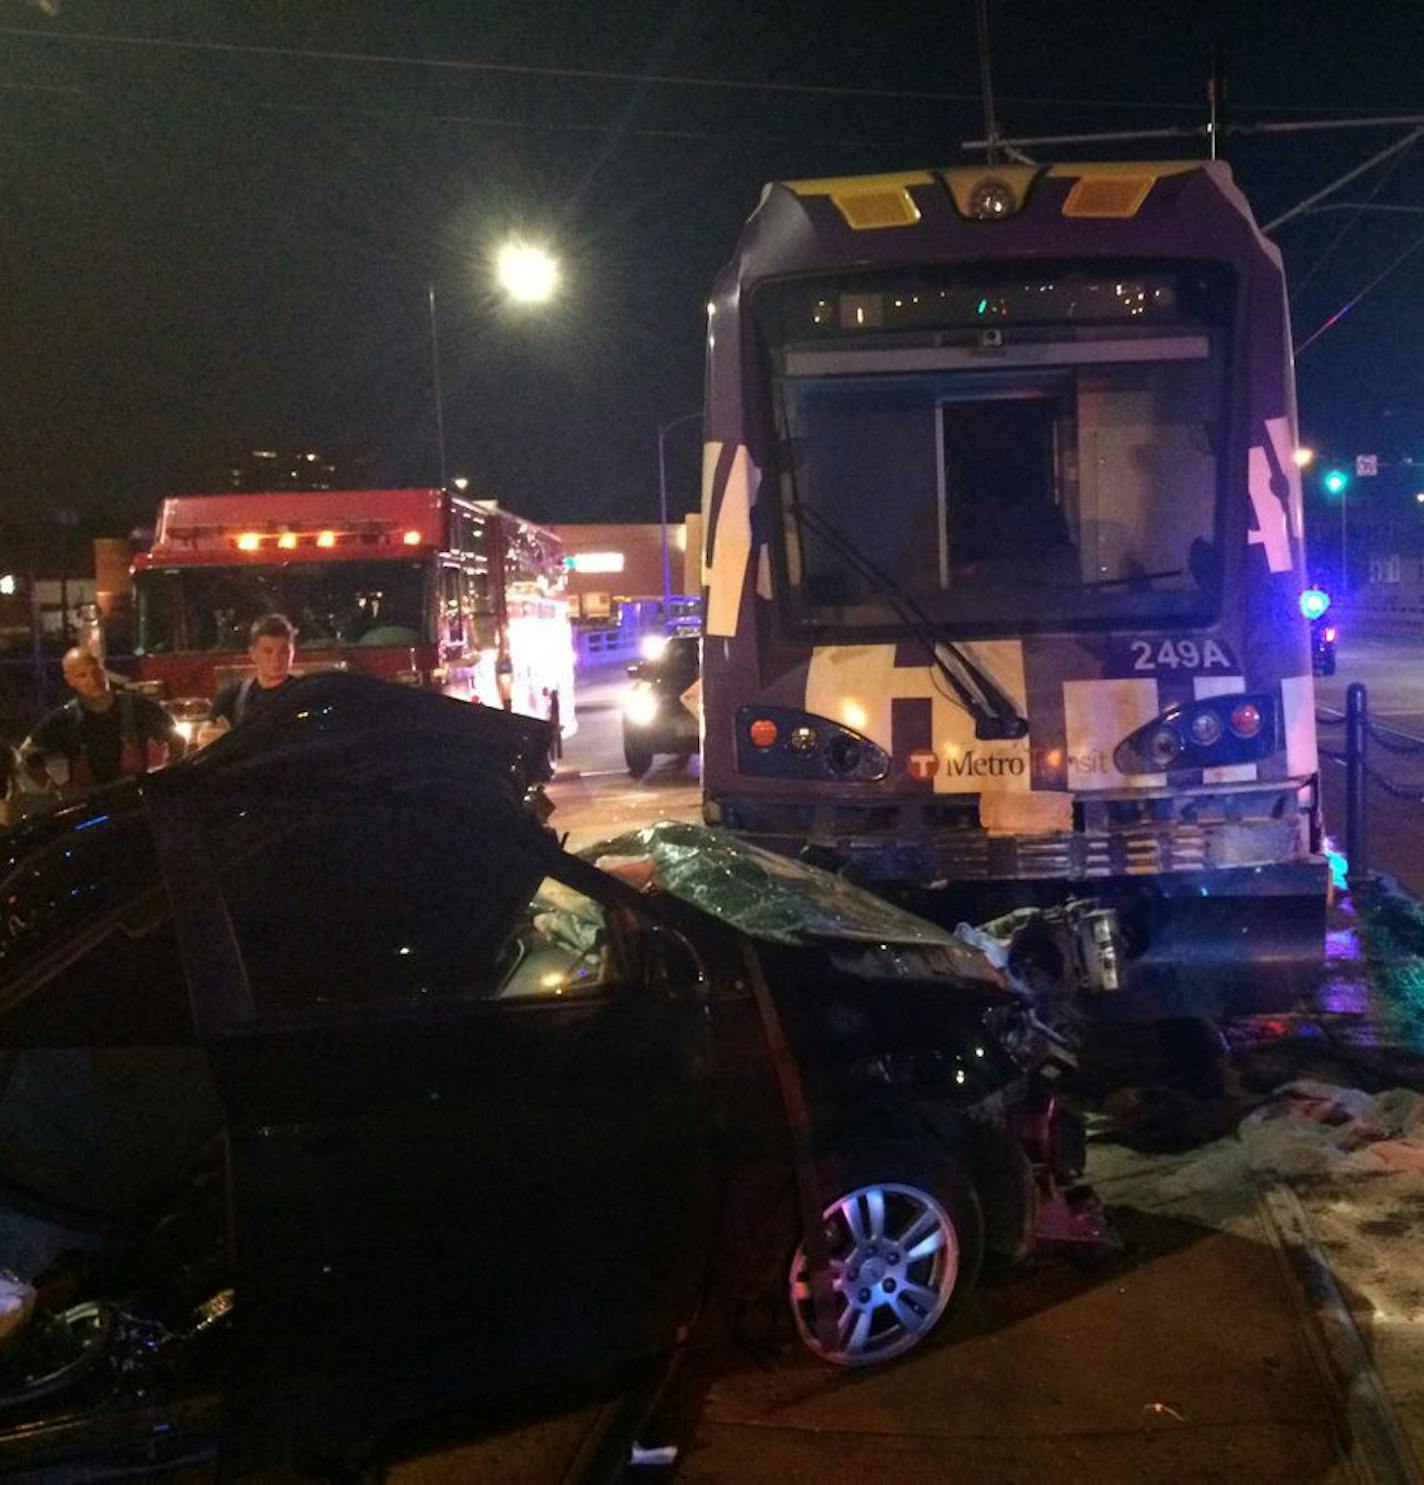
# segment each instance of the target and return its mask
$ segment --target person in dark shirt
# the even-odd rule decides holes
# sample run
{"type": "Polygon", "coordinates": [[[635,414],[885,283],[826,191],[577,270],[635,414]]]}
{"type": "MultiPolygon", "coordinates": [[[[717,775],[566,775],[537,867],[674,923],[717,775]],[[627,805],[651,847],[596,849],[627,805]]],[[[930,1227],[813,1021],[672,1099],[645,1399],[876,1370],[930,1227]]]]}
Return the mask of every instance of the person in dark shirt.
{"type": "Polygon", "coordinates": [[[115,692],[106,669],[91,652],[74,647],[62,659],[64,679],[76,696],[44,717],[21,746],[21,761],[31,781],[44,788],[57,783],[64,798],[75,797],[94,785],[109,784],[125,776],[144,773],[183,756],[185,748],[181,735],[163,708],[145,696],[131,692],[115,692]]]}
{"type": "Polygon", "coordinates": [[[249,632],[249,655],[256,673],[244,679],[229,682],[220,689],[213,701],[203,741],[209,740],[213,732],[221,732],[264,714],[293,681],[292,668],[296,631],[284,614],[272,613],[255,620],[249,632]]]}

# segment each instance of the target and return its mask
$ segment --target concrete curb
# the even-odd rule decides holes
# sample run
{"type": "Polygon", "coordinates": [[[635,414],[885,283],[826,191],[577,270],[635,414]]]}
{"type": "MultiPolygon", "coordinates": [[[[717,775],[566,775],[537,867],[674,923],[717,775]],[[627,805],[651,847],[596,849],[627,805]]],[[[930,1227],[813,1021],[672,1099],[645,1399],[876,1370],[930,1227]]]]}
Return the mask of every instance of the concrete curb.
{"type": "Polygon", "coordinates": [[[1256,1175],[1257,1193],[1269,1233],[1284,1269],[1324,1381],[1335,1400],[1342,1429],[1342,1451],[1359,1485],[1424,1485],[1424,1471],[1396,1412],[1297,1194],[1275,1172],[1256,1175]]]}

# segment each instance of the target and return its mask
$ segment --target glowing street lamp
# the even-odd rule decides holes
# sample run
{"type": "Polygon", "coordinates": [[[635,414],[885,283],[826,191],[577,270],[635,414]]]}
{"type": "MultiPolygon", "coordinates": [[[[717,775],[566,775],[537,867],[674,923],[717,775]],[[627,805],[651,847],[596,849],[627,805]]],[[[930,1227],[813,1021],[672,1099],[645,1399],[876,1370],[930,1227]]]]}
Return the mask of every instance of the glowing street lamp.
{"type": "Polygon", "coordinates": [[[501,245],[496,257],[496,279],[504,293],[516,303],[547,303],[557,291],[560,276],[557,262],[549,253],[539,246],[516,239],[501,245]]]}
{"type": "Polygon", "coordinates": [[[1315,458],[1315,451],[1311,448],[1302,446],[1296,448],[1293,453],[1293,461],[1296,467],[1303,469],[1309,466],[1315,458]]]}
{"type": "MultiPolygon", "coordinates": [[[[510,300],[522,304],[541,304],[553,298],[558,288],[560,275],[557,261],[544,248],[516,239],[509,239],[494,254],[494,279],[502,294],[510,300]]],[[[443,412],[443,397],[434,284],[428,284],[427,289],[433,380],[433,390],[440,486],[443,490],[448,483],[443,412]]]]}

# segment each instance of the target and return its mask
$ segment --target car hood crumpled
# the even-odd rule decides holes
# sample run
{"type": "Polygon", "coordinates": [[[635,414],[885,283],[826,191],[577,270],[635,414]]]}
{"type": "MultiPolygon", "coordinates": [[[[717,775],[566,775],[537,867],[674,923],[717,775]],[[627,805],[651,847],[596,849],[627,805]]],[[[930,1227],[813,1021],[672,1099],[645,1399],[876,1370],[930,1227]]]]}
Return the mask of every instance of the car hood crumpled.
{"type": "Polygon", "coordinates": [[[1001,977],[980,951],[940,927],[903,910],[825,870],[775,854],[722,831],[684,823],[661,822],[595,845],[580,854],[603,867],[616,866],[620,860],[649,861],[654,885],[756,938],[790,945],[836,941],[932,946],[944,952],[954,974],[1001,984],[1001,977]]]}

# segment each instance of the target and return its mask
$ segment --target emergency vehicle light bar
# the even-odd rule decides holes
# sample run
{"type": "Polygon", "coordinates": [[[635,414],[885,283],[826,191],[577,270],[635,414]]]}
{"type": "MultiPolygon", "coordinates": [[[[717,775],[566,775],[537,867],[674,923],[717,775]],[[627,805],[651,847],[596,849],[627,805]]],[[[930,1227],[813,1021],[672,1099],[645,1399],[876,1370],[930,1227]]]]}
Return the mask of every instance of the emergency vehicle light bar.
{"type": "Polygon", "coordinates": [[[226,527],[186,527],[172,529],[169,534],[171,541],[198,544],[215,538],[245,553],[256,552],[269,548],[288,551],[304,548],[330,549],[355,543],[388,545],[397,543],[410,548],[421,545],[425,537],[418,528],[405,528],[389,523],[369,522],[357,525],[332,527],[318,530],[297,530],[274,527],[236,531],[226,527]]]}

